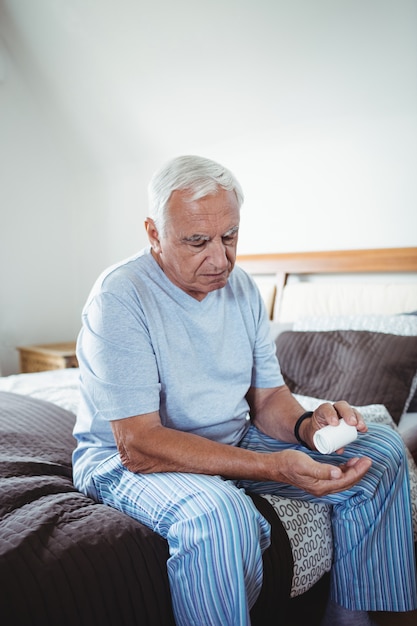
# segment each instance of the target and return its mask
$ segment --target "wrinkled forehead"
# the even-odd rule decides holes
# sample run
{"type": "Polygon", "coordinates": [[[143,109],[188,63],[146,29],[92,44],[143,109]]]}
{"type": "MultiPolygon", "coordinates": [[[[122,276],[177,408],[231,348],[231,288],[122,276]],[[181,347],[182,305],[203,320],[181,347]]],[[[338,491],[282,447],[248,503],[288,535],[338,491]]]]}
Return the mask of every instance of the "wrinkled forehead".
{"type": "Polygon", "coordinates": [[[172,193],[169,202],[167,214],[168,222],[175,223],[179,223],[183,226],[187,223],[192,224],[204,223],[213,224],[223,224],[226,230],[239,224],[240,214],[240,208],[235,193],[232,191],[221,189],[214,194],[206,195],[198,199],[193,199],[187,190],[177,190],[172,193]]]}

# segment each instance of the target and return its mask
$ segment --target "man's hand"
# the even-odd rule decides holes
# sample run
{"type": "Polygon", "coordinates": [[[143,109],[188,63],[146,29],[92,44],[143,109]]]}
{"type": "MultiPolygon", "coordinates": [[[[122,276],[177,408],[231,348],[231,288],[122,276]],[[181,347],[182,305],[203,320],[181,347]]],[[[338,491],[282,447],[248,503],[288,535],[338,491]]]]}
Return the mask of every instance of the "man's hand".
{"type": "MultiPolygon", "coordinates": [[[[313,438],[316,431],[328,425],[337,426],[340,419],[344,419],[346,423],[356,427],[357,431],[363,433],[367,431],[368,429],[359,411],[354,408],[344,401],[340,401],[333,404],[329,403],[325,403],[319,406],[314,412],[311,418],[304,421],[300,429],[300,437],[308,444],[311,449],[315,449],[313,438]]],[[[340,449],[335,452],[340,453],[344,450],[340,449]]]]}
{"type": "Polygon", "coordinates": [[[349,459],[345,464],[338,466],[316,462],[303,452],[295,450],[286,450],[286,451],[270,454],[268,459],[272,464],[275,458],[276,467],[275,471],[277,475],[270,479],[290,484],[304,490],[313,495],[318,497],[346,490],[350,488],[361,480],[371,466],[371,460],[367,457],[349,459]]]}

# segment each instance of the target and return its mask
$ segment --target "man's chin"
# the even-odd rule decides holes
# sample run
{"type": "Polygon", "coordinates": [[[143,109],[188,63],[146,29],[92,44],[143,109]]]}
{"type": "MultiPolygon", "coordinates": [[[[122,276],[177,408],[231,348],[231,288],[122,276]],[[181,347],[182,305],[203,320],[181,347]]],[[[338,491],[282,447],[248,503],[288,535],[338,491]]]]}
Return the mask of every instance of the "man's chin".
{"type": "Polygon", "coordinates": [[[224,288],[227,284],[231,272],[226,272],[216,275],[208,275],[200,276],[199,285],[194,287],[192,291],[199,294],[201,299],[210,292],[224,288]]]}
{"type": "Polygon", "coordinates": [[[210,291],[223,288],[227,284],[229,276],[228,272],[227,274],[223,274],[218,276],[208,277],[208,281],[207,285],[210,290],[210,291]]]}

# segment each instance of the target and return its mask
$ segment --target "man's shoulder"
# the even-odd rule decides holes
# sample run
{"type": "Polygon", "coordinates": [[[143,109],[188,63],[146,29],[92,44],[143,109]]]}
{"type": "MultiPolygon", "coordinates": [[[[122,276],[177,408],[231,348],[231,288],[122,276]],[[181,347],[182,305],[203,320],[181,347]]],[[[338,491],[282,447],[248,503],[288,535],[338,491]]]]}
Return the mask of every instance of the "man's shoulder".
{"type": "Polygon", "coordinates": [[[88,298],[87,304],[96,296],[101,293],[116,293],[125,291],[128,285],[133,283],[140,279],[141,273],[152,270],[152,256],[149,249],[145,248],[139,252],[110,266],[103,271],[96,280],[88,298]]]}
{"type": "Polygon", "coordinates": [[[152,260],[152,256],[148,247],[139,252],[112,265],[102,272],[98,280],[102,285],[115,276],[118,281],[123,276],[133,276],[145,270],[153,265],[152,260]]]}

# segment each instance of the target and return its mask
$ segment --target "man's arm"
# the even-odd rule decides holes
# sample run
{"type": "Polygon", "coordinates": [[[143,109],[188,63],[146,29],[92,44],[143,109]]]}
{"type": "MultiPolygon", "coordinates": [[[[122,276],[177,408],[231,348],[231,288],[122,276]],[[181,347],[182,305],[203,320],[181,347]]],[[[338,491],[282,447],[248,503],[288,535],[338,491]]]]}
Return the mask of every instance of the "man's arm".
{"type": "Polygon", "coordinates": [[[299,451],[291,450],[268,454],[259,453],[212,441],[194,434],[186,433],[165,427],[161,423],[158,412],[113,421],[112,426],[122,463],[130,471],[138,473],[169,472],[201,473],[211,475],[220,475],[226,478],[281,482],[292,484],[318,496],[348,489],[361,479],[370,466],[370,459],[353,460],[340,467],[315,462],[307,455],[299,451]]]}
{"type": "MultiPolygon", "coordinates": [[[[294,428],[297,420],[305,411],[292,394],[287,386],[282,386],[269,389],[251,388],[247,395],[252,420],[259,430],[272,437],[287,442],[297,442],[294,433],[294,428]]],[[[356,427],[359,432],[367,432],[367,427],[360,413],[346,402],[341,401],[333,404],[328,402],[320,405],[314,412],[311,419],[306,420],[301,424],[299,432],[302,440],[306,442],[310,448],[314,449],[313,437],[316,431],[330,424],[336,426],[342,417],[347,423],[356,427]]]]}
{"type": "Polygon", "coordinates": [[[213,441],[201,436],[176,430],[162,425],[158,411],[111,422],[112,428],[123,465],[132,472],[141,473],[170,472],[201,473],[211,475],[219,474],[229,478],[242,478],[247,475],[248,470],[245,464],[251,461],[251,471],[255,474],[257,470],[261,473],[261,468],[256,468],[256,460],[250,452],[242,449],[213,441]]]}

